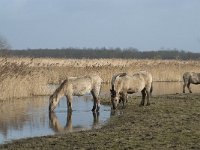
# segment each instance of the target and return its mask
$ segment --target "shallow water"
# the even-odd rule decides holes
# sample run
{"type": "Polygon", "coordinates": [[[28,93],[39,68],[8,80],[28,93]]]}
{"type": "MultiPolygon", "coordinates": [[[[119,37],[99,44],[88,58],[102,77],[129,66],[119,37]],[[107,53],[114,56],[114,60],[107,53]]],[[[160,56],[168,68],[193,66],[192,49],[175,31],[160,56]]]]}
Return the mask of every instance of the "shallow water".
{"type": "MultiPolygon", "coordinates": [[[[67,106],[65,98],[62,98],[58,107],[56,108],[54,113],[49,114],[48,107],[48,96],[36,97],[19,100],[0,102],[0,144],[8,142],[17,139],[47,135],[62,134],[62,133],[73,132],[84,130],[92,129],[100,127],[110,118],[110,107],[102,105],[98,114],[93,114],[91,111],[93,104],[91,95],[86,95],[82,97],[74,97],[72,106],[73,110],[72,114],[68,114],[66,106],[67,106]]],[[[182,93],[182,82],[154,82],[153,87],[153,95],[174,94],[178,93],[182,93]]],[[[109,88],[110,90],[110,85],[104,84],[102,88],[101,97],[109,99],[110,95],[109,88]]],[[[200,85],[191,85],[193,93],[198,93],[199,91],[200,85]]],[[[142,95],[138,93],[134,95],[142,95]]],[[[187,88],[185,92],[188,92],[187,88]]]]}
{"type": "MultiPolygon", "coordinates": [[[[65,97],[60,101],[60,105],[56,108],[54,113],[49,114],[48,107],[48,96],[44,97],[36,97],[28,99],[5,102],[2,102],[0,108],[1,112],[0,117],[0,144],[8,142],[12,140],[30,137],[42,136],[47,135],[51,135],[59,133],[73,132],[75,131],[86,130],[99,127],[103,125],[107,121],[110,116],[110,107],[102,105],[99,114],[93,114],[91,110],[93,105],[93,101],[84,99],[84,97],[74,97],[73,106],[73,110],[72,114],[67,114],[66,103],[65,97]]],[[[91,96],[87,96],[87,99],[91,99],[91,96]]]]}

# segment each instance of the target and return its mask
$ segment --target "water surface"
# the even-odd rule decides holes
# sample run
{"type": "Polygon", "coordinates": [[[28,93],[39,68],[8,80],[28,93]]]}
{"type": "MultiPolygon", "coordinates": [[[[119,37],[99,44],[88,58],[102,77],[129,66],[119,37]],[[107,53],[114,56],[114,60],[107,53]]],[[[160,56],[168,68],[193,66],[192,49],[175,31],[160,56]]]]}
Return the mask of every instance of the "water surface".
{"type": "Polygon", "coordinates": [[[44,97],[36,97],[27,99],[11,101],[7,102],[2,102],[0,105],[1,114],[0,115],[0,144],[7,142],[17,139],[40,136],[58,134],[62,134],[62,133],[78,131],[91,129],[100,127],[105,123],[110,116],[110,107],[102,105],[99,113],[93,114],[91,110],[94,103],[91,100],[92,96],[87,96],[87,98],[81,97],[74,97],[73,104],[73,110],[72,114],[67,113],[66,103],[66,99],[63,97],[59,105],[55,110],[54,113],[49,113],[48,108],[48,98],[50,98],[46,96],[44,97]]]}

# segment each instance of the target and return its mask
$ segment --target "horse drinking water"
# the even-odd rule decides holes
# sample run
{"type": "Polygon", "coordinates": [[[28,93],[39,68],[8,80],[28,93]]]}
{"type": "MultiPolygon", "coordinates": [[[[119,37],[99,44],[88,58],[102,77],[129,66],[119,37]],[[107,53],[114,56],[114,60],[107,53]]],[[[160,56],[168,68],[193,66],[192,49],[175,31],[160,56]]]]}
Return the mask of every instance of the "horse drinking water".
{"type": "Polygon", "coordinates": [[[132,74],[134,75],[129,75],[126,73],[119,73],[118,75],[114,75],[111,82],[111,100],[113,107],[113,109],[116,109],[117,106],[120,101],[122,101],[124,107],[124,102],[127,101],[127,94],[131,94],[139,92],[143,93],[142,94],[142,100],[140,104],[140,106],[143,106],[145,102],[145,98],[147,95],[147,104],[145,105],[150,105],[149,97],[152,92],[152,76],[149,72],[145,71],[139,71],[139,72],[132,74]]]}
{"type": "Polygon", "coordinates": [[[72,102],[73,96],[82,96],[87,93],[91,93],[93,97],[94,103],[92,110],[93,111],[99,111],[100,106],[100,102],[99,97],[101,87],[102,79],[97,75],[87,75],[89,76],[77,77],[70,77],[63,81],[61,84],[50,97],[49,102],[49,111],[53,111],[56,107],[59,102],[61,97],[66,96],[68,109],[70,112],[72,109],[72,102]]]}

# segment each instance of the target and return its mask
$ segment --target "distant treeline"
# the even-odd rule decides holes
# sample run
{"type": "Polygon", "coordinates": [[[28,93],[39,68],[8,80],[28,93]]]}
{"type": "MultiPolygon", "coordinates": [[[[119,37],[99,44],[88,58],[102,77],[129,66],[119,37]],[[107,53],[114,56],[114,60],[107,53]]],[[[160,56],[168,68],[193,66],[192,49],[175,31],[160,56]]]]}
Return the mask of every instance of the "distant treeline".
{"type": "Polygon", "coordinates": [[[148,51],[138,51],[137,49],[133,48],[124,49],[116,48],[111,49],[103,48],[98,48],[94,49],[88,48],[65,48],[61,49],[37,49],[17,50],[9,50],[5,52],[3,52],[10,56],[27,57],[39,58],[43,57],[62,58],[74,58],[78,59],[89,58],[87,59],[96,58],[112,58],[131,59],[168,59],[195,60],[200,60],[200,53],[187,52],[182,50],[168,50],[148,51]]]}

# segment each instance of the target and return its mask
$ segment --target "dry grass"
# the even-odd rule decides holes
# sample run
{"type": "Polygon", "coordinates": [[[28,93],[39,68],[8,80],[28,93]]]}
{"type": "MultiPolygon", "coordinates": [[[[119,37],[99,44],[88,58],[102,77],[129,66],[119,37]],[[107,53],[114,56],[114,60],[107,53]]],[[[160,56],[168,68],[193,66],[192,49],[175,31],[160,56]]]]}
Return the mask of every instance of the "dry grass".
{"type": "Polygon", "coordinates": [[[0,80],[1,78],[0,87],[1,99],[5,99],[24,97],[28,97],[34,95],[43,95],[50,94],[52,91],[46,86],[50,83],[59,83],[63,80],[68,76],[80,76],[95,73],[101,76],[105,83],[109,83],[111,78],[113,74],[120,72],[127,72],[132,73],[141,70],[146,70],[152,73],[154,81],[182,81],[182,74],[186,71],[191,71],[200,72],[200,61],[191,61],[169,60],[144,60],[128,59],[129,60],[118,59],[71,59],[37,58],[0,58],[0,80]]]}

